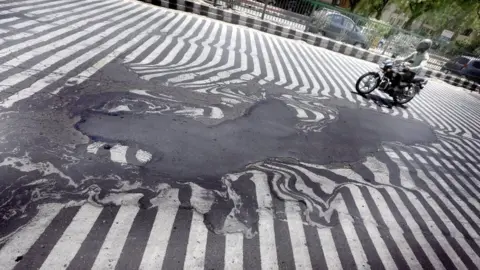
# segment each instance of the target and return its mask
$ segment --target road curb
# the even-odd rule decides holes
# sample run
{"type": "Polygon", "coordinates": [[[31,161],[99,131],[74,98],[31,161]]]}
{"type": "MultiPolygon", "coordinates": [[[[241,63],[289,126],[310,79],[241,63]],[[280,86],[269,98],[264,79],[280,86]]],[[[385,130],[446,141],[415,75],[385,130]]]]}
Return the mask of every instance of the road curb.
{"type": "MultiPolygon", "coordinates": [[[[141,1],[163,7],[191,13],[234,24],[244,26],[268,33],[287,38],[304,41],[311,45],[323,48],[349,56],[375,63],[380,63],[389,58],[375,53],[324,37],[318,36],[263,20],[234,13],[230,11],[221,9],[215,7],[186,0],[138,0],[141,1]]],[[[420,76],[436,78],[455,86],[462,87],[468,90],[475,91],[480,90],[480,86],[474,82],[455,76],[446,74],[442,72],[425,69],[421,72],[420,76]]]]}

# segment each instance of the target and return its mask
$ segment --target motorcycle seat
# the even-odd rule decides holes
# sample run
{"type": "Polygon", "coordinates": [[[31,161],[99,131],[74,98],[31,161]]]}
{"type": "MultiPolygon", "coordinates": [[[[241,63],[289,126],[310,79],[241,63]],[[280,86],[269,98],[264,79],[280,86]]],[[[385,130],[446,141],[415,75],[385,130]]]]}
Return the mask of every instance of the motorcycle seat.
{"type": "Polygon", "coordinates": [[[426,82],[426,78],[420,77],[416,77],[411,81],[414,83],[421,83],[426,82]]]}

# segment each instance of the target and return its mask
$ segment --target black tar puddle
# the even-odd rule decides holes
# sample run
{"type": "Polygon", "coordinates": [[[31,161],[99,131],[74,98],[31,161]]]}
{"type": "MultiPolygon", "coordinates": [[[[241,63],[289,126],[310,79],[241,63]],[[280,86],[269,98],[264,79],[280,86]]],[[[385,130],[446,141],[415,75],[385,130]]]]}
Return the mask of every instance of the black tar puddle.
{"type": "MultiPolygon", "coordinates": [[[[179,181],[183,179],[195,179],[216,177],[240,170],[250,163],[264,160],[271,157],[289,157],[315,164],[323,164],[358,161],[369,153],[376,152],[382,142],[399,142],[406,145],[430,143],[436,141],[436,136],[428,126],[421,123],[362,109],[338,108],[338,119],[329,124],[320,132],[304,133],[294,127],[298,121],[294,110],[278,100],[270,99],[256,104],[237,119],[225,121],[215,126],[207,126],[193,119],[172,115],[139,115],[124,113],[117,115],[91,112],[83,116],[83,121],[76,126],[81,132],[92,138],[110,141],[117,141],[128,144],[132,143],[145,146],[147,150],[153,154],[154,160],[145,166],[151,172],[158,171],[179,181]]],[[[155,181],[155,179],[145,179],[145,181],[155,181]]]]}
{"type": "MultiPolygon", "coordinates": [[[[180,110],[183,105],[206,109],[219,104],[221,100],[217,95],[192,93],[188,90],[162,86],[139,79],[115,63],[111,69],[105,69],[83,84],[67,88],[55,97],[38,95],[37,100],[33,99],[17,105],[15,114],[5,117],[4,126],[9,140],[1,157],[29,157],[32,162],[41,163],[47,161],[63,172],[63,178],[55,174],[49,174],[45,181],[31,184],[41,176],[40,171],[25,172],[6,166],[0,168],[1,175],[5,176],[0,186],[4,187],[2,202],[4,207],[0,214],[8,214],[10,218],[0,223],[0,235],[6,235],[35,214],[37,205],[43,203],[77,201],[88,198],[93,190],[97,198],[101,199],[118,189],[119,181],[141,182],[141,186],[120,192],[141,193],[145,196],[139,202],[141,207],[148,208],[150,199],[158,195],[153,188],[164,182],[174,188],[179,188],[179,197],[182,207],[192,207],[189,200],[192,195],[191,187],[181,183],[192,182],[208,190],[227,191],[221,178],[226,174],[245,171],[246,165],[274,158],[293,159],[315,164],[346,163],[356,162],[379,150],[380,145],[385,142],[398,142],[406,145],[431,143],[436,141],[435,134],[426,124],[380,113],[367,109],[349,108],[336,100],[326,101],[337,113],[336,118],[328,122],[320,132],[305,132],[297,128],[299,121],[296,111],[277,98],[283,94],[296,94],[276,86],[265,89],[266,99],[261,101],[261,87],[253,88],[248,85],[240,90],[256,102],[245,102],[232,108],[223,107],[225,115],[222,119],[208,122],[172,113],[137,113],[145,109],[145,102],[130,106],[134,112],[109,113],[102,109],[109,101],[126,99],[138,101],[139,96],[128,92],[133,89],[145,89],[152,93],[157,92],[173,97],[174,103],[163,100],[162,104],[180,110]],[[137,147],[152,153],[153,159],[145,165],[124,165],[112,162],[107,155],[88,155],[85,150],[88,137],[91,142],[96,141],[137,147]],[[77,186],[68,185],[68,176],[77,186]],[[24,112],[35,115],[31,117],[24,112]]],[[[236,217],[248,227],[254,227],[258,217],[255,210],[254,187],[249,183],[240,181],[232,183],[232,189],[244,198],[236,217]]],[[[205,215],[207,225],[214,230],[221,227],[226,217],[236,205],[228,198],[217,196],[210,212],[205,215]]],[[[141,97],[148,102],[149,96],[141,97]]]]}
{"type": "MultiPolygon", "coordinates": [[[[154,159],[142,168],[143,184],[149,186],[164,182],[177,187],[180,182],[193,182],[208,190],[226,191],[225,183],[221,179],[226,174],[244,171],[248,164],[264,161],[273,158],[291,159],[313,164],[354,163],[379,150],[381,144],[387,142],[398,142],[405,145],[426,144],[436,141],[436,136],[428,126],[419,122],[391,116],[369,110],[344,107],[337,107],[338,114],[336,119],[328,124],[319,132],[304,132],[295,127],[298,122],[296,111],[278,99],[270,98],[254,105],[239,117],[209,126],[194,119],[170,114],[134,114],[130,113],[112,114],[95,111],[83,111],[82,120],[75,126],[79,131],[88,136],[97,140],[139,145],[154,155],[154,159]]],[[[205,216],[205,222],[214,232],[222,232],[225,220],[233,208],[237,208],[236,218],[248,228],[254,228],[259,216],[256,210],[255,188],[250,181],[234,181],[230,187],[242,199],[241,203],[217,195],[211,210],[205,216]]],[[[190,190],[180,187],[180,198],[183,206],[189,207],[190,190]]],[[[143,198],[148,207],[148,195],[143,198]]]]}

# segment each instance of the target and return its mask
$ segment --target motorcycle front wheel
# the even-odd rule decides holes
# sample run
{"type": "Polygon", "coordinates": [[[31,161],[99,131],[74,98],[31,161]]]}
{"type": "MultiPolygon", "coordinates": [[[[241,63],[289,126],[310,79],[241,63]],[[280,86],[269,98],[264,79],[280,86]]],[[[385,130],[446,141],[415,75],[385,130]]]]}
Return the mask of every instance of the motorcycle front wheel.
{"type": "Polygon", "coordinates": [[[373,91],[378,87],[380,80],[379,74],[375,72],[369,72],[365,74],[364,74],[357,80],[356,85],[356,90],[359,94],[364,95],[368,94],[373,91]]]}

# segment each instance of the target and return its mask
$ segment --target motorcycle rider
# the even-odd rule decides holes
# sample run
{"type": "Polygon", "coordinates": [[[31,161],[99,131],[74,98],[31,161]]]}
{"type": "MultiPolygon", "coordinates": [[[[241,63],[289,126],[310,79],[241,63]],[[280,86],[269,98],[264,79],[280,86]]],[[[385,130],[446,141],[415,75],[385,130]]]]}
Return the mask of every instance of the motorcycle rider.
{"type": "Polygon", "coordinates": [[[398,73],[393,82],[395,89],[398,90],[400,82],[410,82],[421,70],[427,63],[429,59],[429,55],[427,51],[429,50],[432,45],[432,40],[428,39],[424,39],[416,46],[416,51],[405,58],[398,59],[395,61],[396,63],[401,62],[408,62],[412,64],[408,67],[405,67],[404,70],[398,73]]]}

